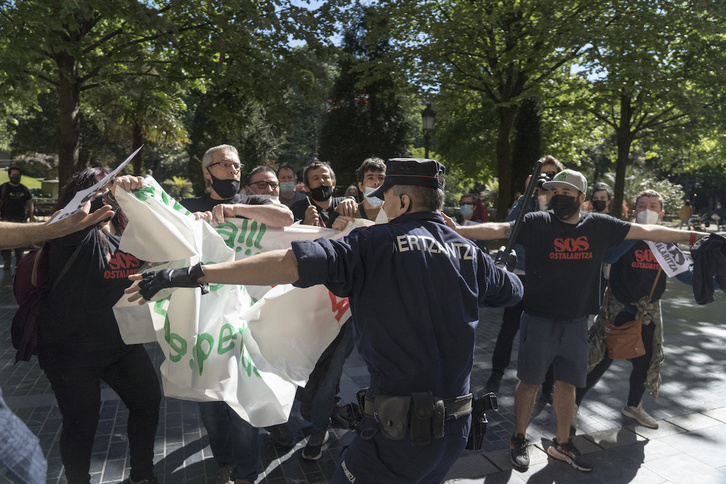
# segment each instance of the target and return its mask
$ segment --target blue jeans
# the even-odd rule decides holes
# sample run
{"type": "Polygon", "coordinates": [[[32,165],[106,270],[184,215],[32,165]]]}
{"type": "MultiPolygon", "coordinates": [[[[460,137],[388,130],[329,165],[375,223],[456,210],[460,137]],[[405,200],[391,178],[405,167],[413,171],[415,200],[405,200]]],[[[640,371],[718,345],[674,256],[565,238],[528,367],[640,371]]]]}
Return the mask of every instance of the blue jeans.
{"type": "Polygon", "coordinates": [[[335,403],[335,397],[338,391],[338,387],[345,361],[352,351],[353,347],[353,340],[352,321],[349,319],[340,329],[342,336],[331,357],[329,369],[323,378],[317,391],[312,401],[311,419],[314,429],[319,430],[324,430],[330,427],[331,421],[330,417],[333,411],[335,403]]]}
{"type": "Polygon", "coordinates": [[[240,479],[255,481],[257,477],[258,443],[258,429],[241,418],[227,403],[220,401],[198,403],[201,419],[209,437],[211,449],[218,467],[234,466],[231,475],[231,480],[240,479]]]}

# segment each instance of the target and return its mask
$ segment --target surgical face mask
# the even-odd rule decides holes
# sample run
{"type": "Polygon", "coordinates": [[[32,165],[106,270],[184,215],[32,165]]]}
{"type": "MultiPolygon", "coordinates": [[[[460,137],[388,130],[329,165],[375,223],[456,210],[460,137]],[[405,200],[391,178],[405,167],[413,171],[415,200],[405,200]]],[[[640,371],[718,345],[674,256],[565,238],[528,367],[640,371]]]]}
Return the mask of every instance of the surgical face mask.
{"type": "Polygon", "coordinates": [[[473,205],[471,204],[463,204],[461,205],[460,206],[460,211],[461,215],[465,218],[470,217],[473,213],[473,205]]]}
{"type": "Polygon", "coordinates": [[[279,186],[281,193],[288,194],[292,193],[294,191],[295,187],[295,182],[280,182],[279,186]]]}
{"type": "Polygon", "coordinates": [[[234,197],[239,191],[240,185],[240,181],[233,179],[220,179],[211,174],[210,169],[208,171],[212,179],[211,185],[213,190],[217,193],[217,195],[223,199],[230,199],[234,197]]]}
{"type": "Polygon", "coordinates": [[[278,204],[280,203],[279,198],[279,197],[268,194],[263,194],[265,195],[256,195],[265,198],[269,200],[273,203],[277,203],[278,204]]]}
{"type": "Polygon", "coordinates": [[[19,184],[21,179],[21,176],[14,175],[9,177],[9,181],[14,184],[19,184]]]}
{"type": "Polygon", "coordinates": [[[368,203],[374,208],[376,208],[380,206],[383,202],[383,200],[379,198],[375,197],[370,197],[369,194],[376,190],[376,188],[370,187],[365,187],[365,193],[364,195],[368,203]]]}
{"type": "Polygon", "coordinates": [[[311,198],[316,201],[325,201],[329,199],[332,195],[333,191],[333,186],[321,185],[316,188],[310,190],[310,194],[311,198]]]}
{"type": "Polygon", "coordinates": [[[606,209],[607,201],[605,200],[592,200],[591,203],[593,208],[597,213],[601,212],[606,209]]]}
{"type": "Polygon", "coordinates": [[[580,209],[580,204],[578,201],[577,197],[562,195],[554,195],[550,201],[550,207],[554,212],[555,216],[561,220],[567,220],[576,214],[580,209]]]}
{"type": "Polygon", "coordinates": [[[639,224],[657,224],[659,219],[659,213],[657,212],[646,209],[646,210],[636,213],[636,222],[639,224]]]}

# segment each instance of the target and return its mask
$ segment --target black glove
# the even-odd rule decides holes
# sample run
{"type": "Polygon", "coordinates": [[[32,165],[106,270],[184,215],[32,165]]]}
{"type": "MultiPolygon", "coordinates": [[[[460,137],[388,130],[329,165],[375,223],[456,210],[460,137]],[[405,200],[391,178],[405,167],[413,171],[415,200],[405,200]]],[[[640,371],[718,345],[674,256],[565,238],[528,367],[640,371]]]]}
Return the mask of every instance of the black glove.
{"type": "Polygon", "coordinates": [[[201,263],[197,263],[196,265],[179,269],[166,269],[156,272],[146,272],[142,274],[143,279],[139,281],[139,293],[147,300],[151,300],[160,290],[173,287],[197,287],[201,288],[203,294],[209,293],[208,284],[197,283],[198,279],[205,275],[201,263]]]}
{"type": "Polygon", "coordinates": [[[511,250],[509,254],[506,253],[506,249],[503,245],[498,251],[495,257],[494,261],[495,265],[506,270],[512,272],[516,267],[517,263],[517,259],[515,251],[511,250]]]}

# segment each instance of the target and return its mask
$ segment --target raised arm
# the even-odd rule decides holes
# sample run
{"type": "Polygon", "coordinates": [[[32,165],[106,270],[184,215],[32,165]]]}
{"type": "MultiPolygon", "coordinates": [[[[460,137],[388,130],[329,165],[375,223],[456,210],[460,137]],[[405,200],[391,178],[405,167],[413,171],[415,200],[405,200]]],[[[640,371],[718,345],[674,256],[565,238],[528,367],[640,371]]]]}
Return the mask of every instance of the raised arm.
{"type": "Polygon", "coordinates": [[[289,208],[282,204],[251,205],[243,204],[219,204],[212,209],[212,218],[213,222],[219,223],[226,217],[231,217],[240,216],[260,222],[272,227],[283,227],[292,225],[294,219],[292,213],[289,208]]]}
{"type": "Polygon", "coordinates": [[[656,242],[675,243],[689,243],[692,245],[695,241],[709,234],[701,232],[693,232],[683,231],[652,224],[631,224],[630,228],[625,238],[627,240],[647,240],[656,242]]]}
{"type": "Polygon", "coordinates": [[[476,225],[460,226],[455,223],[453,219],[442,213],[446,225],[454,230],[460,235],[471,240],[492,240],[509,238],[512,230],[512,225],[508,222],[502,222],[498,223],[494,222],[484,223],[476,225]]]}

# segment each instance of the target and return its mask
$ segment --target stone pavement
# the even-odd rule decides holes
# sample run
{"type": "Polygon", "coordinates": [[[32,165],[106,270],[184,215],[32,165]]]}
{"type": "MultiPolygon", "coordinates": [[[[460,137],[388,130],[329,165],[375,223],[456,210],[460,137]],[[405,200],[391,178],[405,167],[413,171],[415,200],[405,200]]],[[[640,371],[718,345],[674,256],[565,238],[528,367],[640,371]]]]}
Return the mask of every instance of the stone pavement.
{"type": "MultiPolygon", "coordinates": [[[[661,391],[657,403],[647,393],[643,406],[661,423],[658,430],[646,429],[619,414],[627,394],[628,362],[616,362],[583,402],[575,444],[592,459],[595,470],[590,473],[581,473],[560,462],[548,459],[545,450],[554,433],[554,418],[551,406],[538,403],[529,429],[531,468],[525,473],[514,472],[508,458],[508,442],[514,427],[513,392],[516,381],[513,368],[505,374],[499,399],[500,410],[489,414],[490,421],[483,450],[479,452],[466,451],[450,471],[446,482],[457,483],[567,483],[571,482],[630,483],[726,483],[726,373],[723,362],[726,345],[726,294],[718,293],[713,304],[702,307],[694,305],[690,288],[672,280],[663,299],[666,345],[666,354],[661,391]]],[[[16,308],[8,272],[0,273],[0,384],[8,404],[39,438],[49,463],[48,483],[65,483],[58,448],[61,419],[52,391],[35,358],[30,362],[13,365],[14,352],[10,342],[10,323],[16,308]]],[[[163,398],[154,459],[160,483],[214,483],[216,469],[195,403],[163,398]]],[[[292,449],[276,449],[264,429],[260,440],[259,483],[327,483],[339,460],[342,448],[351,440],[353,434],[336,428],[319,462],[302,461],[300,454],[312,426],[303,420],[295,406],[289,425],[298,441],[292,449]]],[[[127,411],[113,391],[105,387],[92,464],[92,483],[116,483],[128,476],[129,468],[125,429],[127,411]]],[[[474,389],[482,388],[489,374],[491,353],[501,319],[500,309],[483,309],[477,336],[477,356],[471,382],[474,389]]],[[[367,385],[367,371],[359,355],[355,351],[347,362],[340,389],[344,402],[353,401],[355,391],[367,385]]],[[[156,344],[146,347],[158,367],[163,357],[156,344]]]]}

